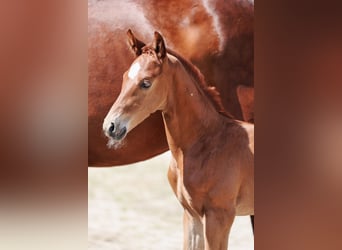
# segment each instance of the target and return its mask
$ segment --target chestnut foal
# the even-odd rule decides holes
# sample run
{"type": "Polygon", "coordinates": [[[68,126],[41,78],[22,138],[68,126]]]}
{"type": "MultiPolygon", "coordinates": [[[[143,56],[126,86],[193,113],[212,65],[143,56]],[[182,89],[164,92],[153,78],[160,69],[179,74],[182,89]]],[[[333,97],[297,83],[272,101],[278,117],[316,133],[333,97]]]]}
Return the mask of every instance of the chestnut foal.
{"type": "Polygon", "coordinates": [[[119,145],[128,133],[151,114],[158,110],[162,111],[168,144],[172,155],[168,176],[171,187],[184,208],[184,249],[227,250],[228,237],[235,215],[254,215],[254,125],[240,121],[235,120],[225,112],[218,94],[215,89],[208,87],[198,69],[179,55],[166,49],[163,38],[159,33],[155,31],[153,43],[147,46],[135,37],[129,29],[128,34],[129,43],[137,56],[130,68],[124,74],[121,92],[104,120],[103,127],[104,133],[109,139],[109,144],[119,145]]]}

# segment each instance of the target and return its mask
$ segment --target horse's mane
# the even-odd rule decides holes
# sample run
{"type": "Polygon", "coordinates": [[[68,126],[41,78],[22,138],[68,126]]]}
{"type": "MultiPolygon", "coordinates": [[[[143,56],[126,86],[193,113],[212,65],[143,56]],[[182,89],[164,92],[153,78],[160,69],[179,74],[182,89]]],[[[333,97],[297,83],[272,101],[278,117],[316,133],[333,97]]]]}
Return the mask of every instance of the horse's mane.
{"type": "Polygon", "coordinates": [[[208,98],[214,106],[218,112],[219,113],[229,118],[234,119],[234,118],[231,114],[226,111],[222,103],[222,98],[221,100],[220,94],[216,89],[216,88],[212,86],[208,86],[203,75],[199,69],[194,65],[176,52],[169,49],[167,49],[167,52],[172,55],[176,57],[182,64],[186,70],[194,79],[197,84],[198,82],[198,86],[202,89],[204,93],[208,98]]]}

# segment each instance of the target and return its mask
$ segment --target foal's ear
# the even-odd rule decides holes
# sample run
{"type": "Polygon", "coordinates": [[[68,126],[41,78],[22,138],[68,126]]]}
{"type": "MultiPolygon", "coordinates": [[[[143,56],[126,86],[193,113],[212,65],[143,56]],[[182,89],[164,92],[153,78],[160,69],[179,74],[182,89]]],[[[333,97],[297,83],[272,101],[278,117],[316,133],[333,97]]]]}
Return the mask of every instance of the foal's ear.
{"type": "Polygon", "coordinates": [[[128,43],[130,47],[135,54],[137,56],[141,55],[142,51],[142,47],[146,46],[145,45],[144,43],[136,38],[131,30],[129,29],[127,32],[128,39],[128,43]]]}
{"type": "Polygon", "coordinates": [[[162,36],[156,31],[155,30],[154,36],[154,40],[152,44],[153,48],[154,48],[156,53],[157,53],[158,58],[163,59],[166,55],[166,49],[164,41],[162,36]]]}

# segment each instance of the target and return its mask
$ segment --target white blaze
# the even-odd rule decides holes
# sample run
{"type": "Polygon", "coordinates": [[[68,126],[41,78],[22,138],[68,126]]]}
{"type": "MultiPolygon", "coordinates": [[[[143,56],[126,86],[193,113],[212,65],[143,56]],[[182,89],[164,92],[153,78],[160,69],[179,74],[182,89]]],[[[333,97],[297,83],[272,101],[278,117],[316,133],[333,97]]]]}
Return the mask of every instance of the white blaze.
{"type": "Polygon", "coordinates": [[[137,75],[141,67],[139,63],[134,63],[131,67],[128,73],[128,77],[131,79],[134,79],[137,75]]]}

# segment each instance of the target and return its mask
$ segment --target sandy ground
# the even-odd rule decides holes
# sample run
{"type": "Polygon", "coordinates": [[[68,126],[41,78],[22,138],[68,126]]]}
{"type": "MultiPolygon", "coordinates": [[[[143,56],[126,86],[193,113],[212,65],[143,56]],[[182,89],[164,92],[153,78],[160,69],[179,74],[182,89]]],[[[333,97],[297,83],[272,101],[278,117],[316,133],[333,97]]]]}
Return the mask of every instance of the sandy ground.
{"type": "MultiPolygon", "coordinates": [[[[182,222],[182,208],[170,188],[166,176],[169,159],[169,152],[147,161],[123,167],[95,169],[97,168],[89,168],[88,175],[88,250],[182,250],[183,233],[182,222]]],[[[254,249],[254,240],[249,217],[243,216],[235,219],[230,236],[229,249],[234,250],[249,250],[254,249]]]]}

